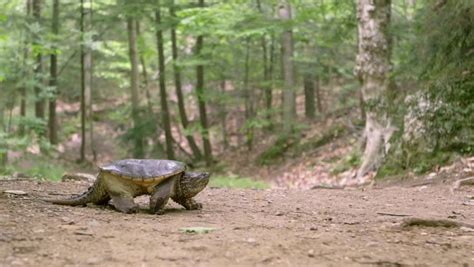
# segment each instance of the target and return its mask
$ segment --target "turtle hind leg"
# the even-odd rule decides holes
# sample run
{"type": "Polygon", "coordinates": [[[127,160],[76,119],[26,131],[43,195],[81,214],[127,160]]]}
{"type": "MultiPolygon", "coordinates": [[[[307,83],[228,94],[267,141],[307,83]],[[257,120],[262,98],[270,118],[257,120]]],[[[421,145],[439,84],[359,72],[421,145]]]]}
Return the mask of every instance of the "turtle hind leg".
{"type": "Polygon", "coordinates": [[[121,212],[129,214],[138,212],[138,206],[134,201],[132,196],[123,195],[119,194],[114,194],[116,195],[111,195],[111,198],[113,202],[114,207],[121,212]]]}
{"type": "Polygon", "coordinates": [[[174,201],[179,204],[186,208],[188,210],[197,210],[202,209],[202,204],[197,202],[194,199],[190,198],[173,198],[174,201]]]}
{"type": "Polygon", "coordinates": [[[156,186],[150,198],[150,210],[154,213],[160,215],[164,213],[164,208],[168,201],[171,195],[173,186],[174,186],[174,181],[173,179],[169,179],[169,180],[162,183],[156,186]]]}

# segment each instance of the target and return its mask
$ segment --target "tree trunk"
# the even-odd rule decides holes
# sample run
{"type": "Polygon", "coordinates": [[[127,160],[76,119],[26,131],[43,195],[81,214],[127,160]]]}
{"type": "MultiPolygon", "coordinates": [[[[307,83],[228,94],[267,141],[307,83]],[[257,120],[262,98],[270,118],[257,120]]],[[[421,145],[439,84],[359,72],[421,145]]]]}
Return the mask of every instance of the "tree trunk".
{"type": "Polygon", "coordinates": [[[323,109],[322,103],[321,86],[321,78],[319,74],[318,76],[314,82],[314,87],[315,89],[317,109],[319,114],[323,114],[324,110],[323,109]]]}
{"type": "MultiPolygon", "coordinates": [[[[143,81],[143,85],[147,102],[147,106],[150,117],[153,113],[153,107],[151,101],[151,96],[149,88],[148,79],[148,75],[146,63],[145,58],[142,53],[139,53],[139,58],[142,69],[143,81]]],[[[136,21],[136,29],[137,39],[141,38],[140,37],[140,25],[139,21],[136,21]]]]}
{"type": "MultiPolygon", "coordinates": [[[[271,111],[272,107],[272,77],[273,49],[274,51],[273,37],[271,41],[270,54],[270,61],[269,63],[268,56],[266,35],[263,35],[261,38],[262,55],[263,65],[263,79],[264,87],[263,85],[264,93],[264,98],[266,113],[266,119],[269,125],[268,128],[271,129],[272,115],[271,111]]],[[[260,0],[256,0],[257,2],[257,7],[260,13],[264,16],[264,12],[260,0]]]]}
{"type": "MultiPolygon", "coordinates": [[[[304,76],[304,85],[305,107],[305,114],[306,118],[310,119],[314,119],[315,117],[315,87],[314,76],[310,73],[305,73],[304,76]]],[[[309,68],[305,71],[309,71],[312,69],[310,68],[309,68]]]]}
{"type": "Polygon", "coordinates": [[[391,47],[388,29],[390,24],[391,0],[358,0],[357,12],[359,40],[356,71],[362,83],[362,96],[365,103],[370,103],[366,110],[366,123],[364,133],[366,144],[362,163],[357,173],[357,178],[360,183],[367,182],[366,177],[373,178],[376,172],[383,160],[384,154],[389,150],[389,140],[395,129],[391,124],[391,121],[384,107],[388,105],[388,98],[385,97],[389,89],[390,77],[389,79],[391,47]]]}
{"type": "MultiPolygon", "coordinates": [[[[293,34],[291,29],[286,29],[282,35],[282,67],[284,79],[283,100],[283,130],[286,135],[292,132],[294,127],[294,123],[296,116],[296,101],[294,85],[294,77],[293,54],[293,34]]],[[[280,5],[278,14],[280,19],[284,22],[288,22],[292,19],[291,10],[290,4],[286,1],[282,1],[280,5]]]]}
{"type": "MultiPolygon", "coordinates": [[[[204,67],[202,64],[198,64],[196,70],[196,79],[197,77],[196,86],[196,92],[198,100],[201,127],[202,129],[202,134],[204,150],[204,155],[206,163],[208,166],[212,165],[212,152],[211,145],[209,137],[209,128],[208,124],[207,117],[206,105],[204,96],[205,92],[204,85],[204,67]]],[[[203,35],[197,36],[195,52],[197,57],[200,58],[202,57],[203,39],[203,35]]],[[[204,8],[204,0],[199,0],[199,7],[204,8]]]]}
{"type": "Polygon", "coordinates": [[[91,8],[85,8],[84,3],[85,0],[81,0],[81,44],[81,138],[80,161],[82,162],[86,160],[86,145],[87,137],[86,137],[88,125],[89,125],[90,135],[90,142],[92,147],[92,131],[91,110],[92,112],[91,94],[92,70],[91,72],[92,64],[92,56],[91,52],[89,48],[85,46],[85,34],[91,30],[91,18],[92,12],[91,8]]]}
{"type": "MultiPolygon", "coordinates": [[[[29,68],[27,65],[29,54],[29,43],[31,39],[31,35],[29,34],[28,33],[28,28],[24,31],[26,32],[25,37],[24,44],[23,59],[23,63],[24,75],[25,79],[30,79],[30,73],[29,68]]],[[[26,116],[26,102],[27,94],[26,96],[27,89],[25,84],[20,87],[20,117],[25,118],[26,116]]],[[[28,19],[30,18],[32,7],[32,0],[26,0],[26,15],[28,19]]],[[[25,132],[24,124],[20,124],[19,129],[19,136],[23,136],[25,132]]]]}
{"type": "Polygon", "coordinates": [[[170,116],[167,101],[167,96],[165,80],[165,63],[163,43],[163,35],[162,31],[160,27],[162,27],[161,22],[161,18],[160,7],[159,4],[155,14],[156,25],[157,29],[156,32],[157,42],[159,70],[159,77],[160,97],[161,107],[162,121],[165,133],[166,143],[166,151],[168,159],[174,159],[175,157],[173,147],[173,142],[171,129],[170,116]]]}
{"type": "MultiPolygon", "coordinates": [[[[223,142],[224,151],[229,147],[229,143],[227,135],[227,122],[226,124],[227,112],[225,107],[225,103],[222,101],[220,101],[218,107],[219,113],[219,117],[221,125],[222,142],[223,142]]],[[[220,86],[222,96],[226,94],[226,80],[225,76],[222,76],[220,86]]],[[[221,72],[224,73],[224,71],[221,72]]]]}
{"type": "Polygon", "coordinates": [[[254,135],[253,128],[249,123],[253,118],[253,97],[251,89],[249,87],[249,82],[250,60],[250,38],[247,38],[246,43],[246,50],[244,70],[244,77],[243,88],[245,100],[245,122],[246,142],[248,151],[251,151],[253,146],[253,139],[254,135]]]}
{"type": "MultiPolygon", "coordinates": [[[[194,139],[193,135],[189,131],[189,121],[186,113],[184,99],[182,91],[181,74],[180,69],[177,64],[178,58],[177,38],[175,25],[171,30],[172,51],[173,61],[173,67],[175,83],[177,99],[178,101],[178,107],[181,123],[183,127],[185,136],[192,151],[194,158],[198,160],[202,158],[202,154],[194,139]]],[[[176,17],[174,7],[174,0],[171,0],[170,12],[170,16],[176,20],[176,17]]]]}
{"type": "MultiPolygon", "coordinates": [[[[44,119],[45,115],[45,101],[42,95],[41,96],[42,89],[40,84],[42,84],[42,71],[43,73],[42,64],[42,55],[39,51],[36,56],[36,65],[34,69],[36,85],[34,86],[35,98],[35,115],[37,118],[44,119]]],[[[32,9],[33,7],[33,16],[35,20],[38,24],[41,24],[41,0],[33,0],[32,9]]],[[[33,46],[39,46],[39,36],[34,36],[33,40],[33,46]]],[[[41,33],[36,33],[39,34],[41,33]]]]}
{"type": "Polygon", "coordinates": [[[49,86],[54,88],[54,96],[49,101],[49,115],[48,122],[49,134],[50,144],[58,144],[57,130],[56,107],[56,99],[58,90],[57,85],[58,87],[58,74],[57,59],[57,55],[55,50],[59,35],[59,0],[53,0],[52,23],[52,32],[54,36],[53,47],[53,52],[50,56],[50,79],[49,86]]]}
{"type": "Polygon", "coordinates": [[[138,68],[137,43],[137,37],[135,19],[128,17],[127,20],[127,26],[129,46],[129,53],[131,69],[131,75],[130,73],[131,81],[131,94],[132,116],[134,132],[133,136],[134,140],[133,156],[136,158],[144,158],[144,149],[141,128],[140,130],[139,98],[138,94],[139,86],[139,72],[138,68]]]}

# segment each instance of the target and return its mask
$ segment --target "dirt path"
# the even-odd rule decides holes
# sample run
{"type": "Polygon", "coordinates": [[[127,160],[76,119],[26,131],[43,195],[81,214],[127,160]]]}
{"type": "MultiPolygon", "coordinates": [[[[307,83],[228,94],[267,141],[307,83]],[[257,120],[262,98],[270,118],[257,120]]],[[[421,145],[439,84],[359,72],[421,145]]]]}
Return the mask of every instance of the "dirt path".
{"type": "MultiPolygon", "coordinates": [[[[348,266],[474,266],[474,230],[469,228],[419,227],[402,228],[400,224],[404,216],[453,220],[466,223],[474,223],[473,190],[466,188],[452,195],[447,186],[399,187],[365,190],[329,190],[325,189],[308,191],[282,190],[250,190],[206,189],[197,199],[205,205],[202,211],[186,211],[174,204],[169,205],[167,214],[159,216],[142,213],[130,215],[125,215],[108,208],[58,206],[37,201],[36,197],[57,197],[49,193],[77,193],[83,191],[88,185],[75,182],[60,183],[0,180],[0,192],[7,190],[22,190],[29,194],[23,196],[0,193],[0,266],[230,266],[348,266]],[[182,228],[199,226],[216,229],[208,233],[193,234],[181,232],[182,228]]],[[[139,198],[140,204],[146,209],[146,198],[139,198]]]]}

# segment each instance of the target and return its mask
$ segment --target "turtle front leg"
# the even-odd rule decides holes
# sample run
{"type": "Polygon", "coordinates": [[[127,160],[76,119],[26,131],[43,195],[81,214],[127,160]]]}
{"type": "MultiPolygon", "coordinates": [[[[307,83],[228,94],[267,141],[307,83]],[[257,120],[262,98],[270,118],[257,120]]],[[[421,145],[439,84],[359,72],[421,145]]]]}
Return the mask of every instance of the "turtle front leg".
{"type": "Polygon", "coordinates": [[[202,204],[195,201],[194,199],[190,198],[173,198],[173,200],[184,207],[188,210],[198,210],[203,208],[202,204]]]}
{"type": "Polygon", "coordinates": [[[173,183],[173,179],[164,182],[160,184],[155,187],[155,191],[151,194],[150,201],[150,210],[154,213],[160,215],[164,213],[164,208],[168,201],[171,195],[173,183]]]}
{"type": "Polygon", "coordinates": [[[112,200],[115,208],[120,211],[124,213],[130,214],[131,213],[136,213],[138,209],[138,205],[134,202],[133,197],[119,194],[115,194],[117,195],[111,195],[112,200]]]}

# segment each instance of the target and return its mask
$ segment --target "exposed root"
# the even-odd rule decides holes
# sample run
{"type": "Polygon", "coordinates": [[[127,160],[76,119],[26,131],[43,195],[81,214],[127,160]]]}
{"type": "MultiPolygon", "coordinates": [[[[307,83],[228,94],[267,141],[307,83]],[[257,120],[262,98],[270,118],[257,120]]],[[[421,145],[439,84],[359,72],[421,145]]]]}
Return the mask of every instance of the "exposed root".
{"type": "Polygon", "coordinates": [[[430,227],[435,227],[456,228],[465,227],[467,228],[474,229],[474,225],[466,223],[449,220],[443,219],[431,219],[413,218],[410,218],[406,219],[402,222],[401,227],[404,228],[415,226],[430,227]]]}

